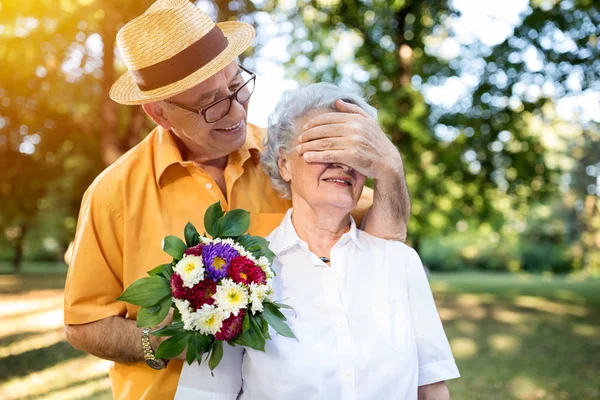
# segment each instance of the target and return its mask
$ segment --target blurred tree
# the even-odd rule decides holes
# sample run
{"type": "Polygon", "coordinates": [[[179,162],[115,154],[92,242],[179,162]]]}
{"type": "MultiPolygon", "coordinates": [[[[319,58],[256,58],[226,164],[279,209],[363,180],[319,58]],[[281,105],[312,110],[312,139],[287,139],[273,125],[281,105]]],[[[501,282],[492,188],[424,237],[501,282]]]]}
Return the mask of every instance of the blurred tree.
{"type": "Polygon", "coordinates": [[[114,45],[116,32],[122,24],[145,10],[153,1],[67,1],[59,3],[48,1],[30,2],[0,1],[0,58],[4,65],[0,72],[0,157],[6,168],[0,181],[1,193],[6,201],[1,208],[0,216],[3,227],[14,233],[19,231],[14,262],[19,264],[24,235],[30,228],[43,196],[52,196],[45,203],[67,207],[65,224],[71,232],[74,227],[72,221],[77,214],[83,191],[100,171],[143,138],[150,126],[140,107],[123,107],[109,100],[108,91],[122,68],[115,59],[114,45]]]}
{"type": "Polygon", "coordinates": [[[599,49],[596,38],[600,32],[600,12],[592,1],[532,2],[513,34],[500,44],[490,47],[475,40],[462,46],[454,57],[443,56],[439,49],[453,36],[452,25],[459,13],[445,0],[411,1],[300,0],[290,7],[290,2],[267,2],[266,10],[285,13],[294,24],[287,48],[291,55],[288,65],[290,76],[308,81],[330,81],[363,89],[380,111],[380,122],[403,154],[413,205],[410,236],[417,248],[420,236],[441,234],[462,219],[495,221],[496,228],[502,223],[502,209],[496,201],[500,193],[510,194],[512,201],[503,206],[516,207],[556,191],[558,174],[546,165],[543,147],[538,133],[527,130],[527,120],[536,115],[544,103],[573,92],[569,84],[581,71],[577,92],[594,87],[600,72],[599,49]],[[431,107],[424,99],[422,91],[468,75],[475,80],[471,93],[451,108],[431,107]],[[541,59],[541,63],[529,63],[525,52],[541,59]]]}

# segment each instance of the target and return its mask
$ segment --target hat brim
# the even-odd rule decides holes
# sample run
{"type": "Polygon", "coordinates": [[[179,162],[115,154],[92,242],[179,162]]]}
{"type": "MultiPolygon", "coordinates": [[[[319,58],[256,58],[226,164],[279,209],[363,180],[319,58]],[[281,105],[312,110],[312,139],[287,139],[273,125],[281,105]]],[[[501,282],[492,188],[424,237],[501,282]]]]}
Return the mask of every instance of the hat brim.
{"type": "Polygon", "coordinates": [[[141,91],[133,79],[132,75],[128,71],[118,78],[111,88],[109,95],[111,99],[119,103],[127,105],[139,105],[163,100],[183,92],[195,86],[214,75],[232,62],[249,47],[255,36],[255,31],[252,26],[243,22],[231,21],[216,24],[221,30],[228,40],[228,45],[215,59],[185,78],[163,87],[149,91],[141,91]]]}

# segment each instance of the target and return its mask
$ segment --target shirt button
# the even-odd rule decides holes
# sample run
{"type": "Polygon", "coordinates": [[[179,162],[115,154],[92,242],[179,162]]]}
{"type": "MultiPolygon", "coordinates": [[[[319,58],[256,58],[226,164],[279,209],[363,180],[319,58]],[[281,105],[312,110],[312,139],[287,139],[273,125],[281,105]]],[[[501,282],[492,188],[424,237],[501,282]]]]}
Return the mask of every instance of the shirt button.
{"type": "Polygon", "coordinates": [[[210,183],[207,183],[206,185],[206,189],[211,190],[213,187],[214,186],[210,183]]]}
{"type": "Polygon", "coordinates": [[[351,372],[349,371],[345,371],[343,375],[345,379],[350,379],[351,375],[351,372]]]}
{"type": "Polygon", "coordinates": [[[337,327],[341,329],[342,328],[344,327],[344,322],[342,320],[338,320],[336,324],[337,327]]]}

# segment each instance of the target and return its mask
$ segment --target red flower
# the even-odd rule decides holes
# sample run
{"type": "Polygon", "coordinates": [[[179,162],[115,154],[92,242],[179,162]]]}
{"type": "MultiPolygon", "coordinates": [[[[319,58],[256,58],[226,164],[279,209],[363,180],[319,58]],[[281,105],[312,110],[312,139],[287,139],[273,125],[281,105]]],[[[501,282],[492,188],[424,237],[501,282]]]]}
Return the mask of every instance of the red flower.
{"type": "Polygon", "coordinates": [[[178,273],[173,273],[170,280],[170,284],[172,296],[178,299],[185,299],[186,294],[186,290],[183,286],[183,281],[181,277],[178,273]]]}
{"type": "Polygon", "coordinates": [[[232,315],[231,313],[230,317],[223,321],[223,325],[219,332],[215,333],[215,339],[225,341],[233,339],[242,332],[243,319],[245,315],[245,310],[240,310],[237,316],[232,315]]]}
{"type": "Polygon", "coordinates": [[[191,288],[187,289],[184,298],[189,301],[191,305],[194,309],[198,309],[202,307],[202,305],[207,304],[212,305],[215,301],[212,297],[216,292],[217,284],[213,281],[209,279],[206,279],[196,284],[191,288]]]}
{"type": "Polygon", "coordinates": [[[199,244],[195,246],[187,249],[187,250],[184,251],[184,255],[198,256],[202,256],[202,244],[199,244]]]}
{"type": "Polygon", "coordinates": [[[242,256],[238,256],[231,261],[228,271],[228,275],[235,283],[242,283],[247,285],[251,283],[262,284],[266,284],[266,275],[260,267],[256,266],[254,262],[247,258],[242,256]]]}

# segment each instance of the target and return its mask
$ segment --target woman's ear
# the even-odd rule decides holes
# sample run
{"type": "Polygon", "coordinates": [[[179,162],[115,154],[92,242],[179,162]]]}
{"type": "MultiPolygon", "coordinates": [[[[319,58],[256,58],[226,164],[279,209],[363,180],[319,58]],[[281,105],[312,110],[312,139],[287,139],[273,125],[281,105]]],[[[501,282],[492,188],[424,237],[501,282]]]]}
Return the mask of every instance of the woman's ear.
{"type": "Polygon", "coordinates": [[[278,159],[278,166],[281,177],[287,182],[291,182],[290,164],[290,160],[286,154],[281,154],[279,158],[278,159]]]}
{"type": "Polygon", "coordinates": [[[164,109],[160,102],[154,102],[150,103],[144,104],[142,106],[144,110],[152,119],[156,123],[166,130],[170,130],[172,126],[169,121],[166,117],[164,113],[164,109]]]}

